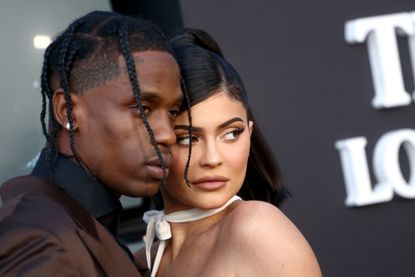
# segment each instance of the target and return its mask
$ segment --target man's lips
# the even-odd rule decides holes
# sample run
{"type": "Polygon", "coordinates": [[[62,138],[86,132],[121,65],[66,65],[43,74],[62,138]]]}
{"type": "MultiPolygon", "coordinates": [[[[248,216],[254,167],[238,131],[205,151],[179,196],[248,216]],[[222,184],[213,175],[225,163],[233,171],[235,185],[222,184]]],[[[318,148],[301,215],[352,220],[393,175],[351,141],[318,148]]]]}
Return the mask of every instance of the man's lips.
{"type": "Polygon", "coordinates": [[[166,177],[169,172],[169,167],[171,164],[171,155],[163,154],[162,153],[163,162],[164,160],[165,170],[162,169],[160,161],[158,157],[154,157],[148,161],[145,165],[150,175],[155,179],[157,179],[162,180],[166,174],[166,177]]]}
{"type": "Polygon", "coordinates": [[[150,165],[146,165],[146,167],[151,177],[155,179],[162,180],[164,177],[166,175],[167,176],[169,172],[169,169],[167,168],[166,167],[164,171],[160,166],[150,165]],[[164,172],[165,174],[164,176],[164,172]]]}
{"type": "Polygon", "coordinates": [[[214,191],[219,189],[223,187],[229,179],[225,177],[221,176],[206,176],[192,181],[191,184],[198,187],[199,188],[206,191],[214,191]]]}
{"type": "MultiPolygon", "coordinates": [[[[161,165],[160,160],[158,156],[154,156],[148,160],[146,164],[152,166],[156,166],[161,167],[161,165]]],[[[164,164],[166,168],[170,167],[172,159],[171,156],[171,154],[161,154],[161,156],[163,160],[164,164]]]]}

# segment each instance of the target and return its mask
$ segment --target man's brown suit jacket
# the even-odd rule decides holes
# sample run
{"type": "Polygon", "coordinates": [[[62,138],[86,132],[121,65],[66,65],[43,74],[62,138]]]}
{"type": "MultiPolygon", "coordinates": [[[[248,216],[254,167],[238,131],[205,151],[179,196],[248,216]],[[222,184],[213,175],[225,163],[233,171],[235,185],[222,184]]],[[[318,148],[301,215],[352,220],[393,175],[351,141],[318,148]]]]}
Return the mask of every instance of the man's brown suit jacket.
{"type": "Polygon", "coordinates": [[[21,176],[8,181],[1,188],[1,195],[3,202],[3,206],[0,210],[0,276],[137,276],[141,276],[136,266],[107,230],[88,213],[82,206],[56,185],[35,176],[21,176]]]}

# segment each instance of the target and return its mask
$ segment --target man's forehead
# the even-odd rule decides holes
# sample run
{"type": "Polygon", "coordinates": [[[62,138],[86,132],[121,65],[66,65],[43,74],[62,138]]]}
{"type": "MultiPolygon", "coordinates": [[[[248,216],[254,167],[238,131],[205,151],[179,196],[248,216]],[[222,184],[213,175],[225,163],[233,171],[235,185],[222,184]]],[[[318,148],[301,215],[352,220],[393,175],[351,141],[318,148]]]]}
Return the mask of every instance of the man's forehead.
{"type": "MultiPolygon", "coordinates": [[[[76,63],[70,73],[69,79],[71,90],[77,93],[81,93],[112,80],[117,79],[123,75],[128,76],[128,72],[124,56],[120,53],[117,60],[116,55],[100,55],[82,62],[76,63]]],[[[173,57],[169,53],[160,51],[143,51],[139,52],[134,52],[132,56],[133,58],[134,64],[138,69],[137,75],[141,75],[142,79],[148,75],[154,75],[146,81],[148,85],[148,81],[159,82],[154,77],[155,73],[165,70],[165,68],[160,64],[169,64],[176,63],[173,57]],[[164,53],[164,55],[160,55],[160,53],[164,53]]]]}
{"type": "Polygon", "coordinates": [[[134,61],[137,69],[138,81],[142,97],[148,100],[159,102],[166,102],[173,104],[181,103],[183,98],[180,80],[180,71],[176,61],[170,53],[159,51],[145,51],[134,53],[134,61]]]}
{"type": "MultiPolygon", "coordinates": [[[[151,63],[149,64],[156,63],[160,63],[160,62],[164,63],[167,61],[174,63],[178,64],[177,63],[172,54],[168,52],[159,50],[146,50],[142,51],[136,51],[131,53],[133,59],[136,65],[143,63],[141,62],[151,63]]],[[[118,57],[118,62],[120,66],[125,66],[126,62],[125,58],[123,54],[119,54],[118,57]]]]}
{"type": "Polygon", "coordinates": [[[182,93],[173,93],[175,92],[170,93],[166,93],[162,94],[153,92],[145,91],[141,91],[141,99],[145,101],[151,101],[149,102],[159,103],[168,102],[172,104],[181,104],[183,100],[183,96],[182,93]]]}

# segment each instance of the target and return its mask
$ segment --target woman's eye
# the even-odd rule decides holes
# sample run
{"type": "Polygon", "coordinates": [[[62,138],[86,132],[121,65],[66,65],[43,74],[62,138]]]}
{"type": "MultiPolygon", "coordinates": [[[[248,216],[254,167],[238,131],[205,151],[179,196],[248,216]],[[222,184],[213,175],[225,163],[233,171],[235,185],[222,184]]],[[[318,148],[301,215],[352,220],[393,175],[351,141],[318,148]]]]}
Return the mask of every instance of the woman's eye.
{"type": "MultiPolygon", "coordinates": [[[[177,144],[185,145],[189,145],[190,139],[190,137],[188,136],[184,136],[180,137],[177,137],[176,142],[177,140],[177,144]]],[[[197,137],[193,136],[192,137],[192,144],[193,144],[199,141],[197,137]]]]}
{"type": "Polygon", "coordinates": [[[232,131],[225,134],[223,137],[225,140],[236,140],[239,136],[244,130],[245,129],[236,129],[232,131]]]}

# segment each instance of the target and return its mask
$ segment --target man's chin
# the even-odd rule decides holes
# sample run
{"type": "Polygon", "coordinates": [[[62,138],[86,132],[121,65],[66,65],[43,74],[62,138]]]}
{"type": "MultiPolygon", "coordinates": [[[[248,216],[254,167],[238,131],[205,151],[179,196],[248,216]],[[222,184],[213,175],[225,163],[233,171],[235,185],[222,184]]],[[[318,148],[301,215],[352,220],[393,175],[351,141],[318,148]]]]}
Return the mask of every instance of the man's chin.
{"type": "Polygon", "coordinates": [[[151,197],[155,195],[156,195],[160,188],[161,182],[162,181],[155,181],[151,182],[143,184],[142,183],[136,186],[140,186],[140,189],[136,190],[130,191],[124,194],[125,195],[131,197],[151,197]]]}

